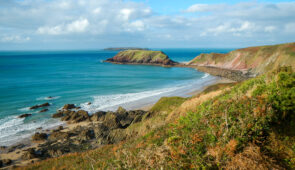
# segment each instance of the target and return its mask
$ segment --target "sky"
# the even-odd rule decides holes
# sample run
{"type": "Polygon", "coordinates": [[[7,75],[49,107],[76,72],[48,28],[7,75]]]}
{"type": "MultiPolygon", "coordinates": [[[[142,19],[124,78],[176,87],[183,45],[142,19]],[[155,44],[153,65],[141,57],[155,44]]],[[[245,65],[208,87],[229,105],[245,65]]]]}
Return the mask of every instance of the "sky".
{"type": "Polygon", "coordinates": [[[231,0],[225,0],[221,1],[213,0],[136,0],[0,0],[0,50],[55,50],[71,49],[75,50],[88,49],[99,49],[109,47],[134,47],[157,48],[237,48],[261,45],[267,45],[291,42],[295,42],[295,0],[253,0],[249,1],[231,0]]]}

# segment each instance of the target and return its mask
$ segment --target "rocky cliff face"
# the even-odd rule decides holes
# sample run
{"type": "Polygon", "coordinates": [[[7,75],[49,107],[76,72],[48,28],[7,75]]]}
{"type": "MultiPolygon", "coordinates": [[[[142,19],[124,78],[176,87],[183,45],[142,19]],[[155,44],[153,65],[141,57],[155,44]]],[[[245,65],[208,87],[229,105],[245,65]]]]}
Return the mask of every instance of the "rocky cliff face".
{"type": "Polygon", "coordinates": [[[167,55],[160,51],[156,51],[140,50],[128,50],[126,51],[122,51],[112,58],[107,59],[106,62],[118,63],[125,64],[146,64],[165,65],[174,65],[177,63],[173,61],[167,56],[167,55]]]}
{"type": "MultiPolygon", "coordinates": [[[[198,56],[194,59],[187,64],[192,65],[200,67],[209,67],[217,69],[221,69],[238,71],[249,76],[255,76],[275,69],[281,66],[291,66],[295,69],[295,43],[286,43],[288,44],[283,44],[270,46],[266,46],[252,47],[241,49],[235,50],[229,53],[225,54],[212,53],[208,54],[202,54],[198,56]]],[[[206,69],[206,72],[210,73],[210,69],[206,69]]]]}

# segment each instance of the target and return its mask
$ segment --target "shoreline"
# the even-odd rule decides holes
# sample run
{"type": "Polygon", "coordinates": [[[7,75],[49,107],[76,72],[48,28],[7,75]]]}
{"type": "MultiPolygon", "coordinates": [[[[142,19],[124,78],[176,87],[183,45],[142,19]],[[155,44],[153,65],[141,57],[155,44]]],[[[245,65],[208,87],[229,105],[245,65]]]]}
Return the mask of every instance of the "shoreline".
{"type": "MultiPolygon", "coordinates": [[[[28,164],[37,161],[41,159],[31,159],[30,163],[27,160],[23,160],[22,157],[27,151],[30,148],[42,148],[41,144],[45,142],[40,143],[32,141],[32,136],[29,137],[19,142],[15,145],[10,146],[0,151],[0,158],[3,159],[9,159],[13,161],[12,167],[13,166],[24,166],[28,164]],[[11,150],[10,152],[8,151],[11,150]]],[[[218,77],[212,76],[215,78],[212,80],[208,80],[201,84],[206,84],[202,86],[197,88],[196,88],[191,91],[187,89],[183,91],[178,92],[178,95],[171,95],[173,96],[177,96],[188,97],[194,96],[200,93],[209,86],[216,84],[227,82],[232,82],[232,81],[225,78],[218,77]]],[[[70,132],[77,128],[77,127],[81,128],[88,129],[90,125],[93,126],[94,122],[88,122],[76,123],[70,124],[65,122],[61,125],[63,126],[63,130],[61,130],[61,132],[66,133],[70,132]]],[[[143,105],[134,106],[133,110],[142,110],[147,112],[148,110],[152,108],[155,103],[160,99],[148,103],[144,103],[143,105]]],[[[53,127],[48,129],[42,129],[38,131],[41,133],[47,133],[51,134],[55,131],[58,126],[57,127],[53,127]]],[[[95,147],[90,149],[93,149],[99,146],[93,146],[95,147]]],[[[173,91],[174,93],[175,94],[175,91],[173,91]]],[[[59,120],[62,122],[64,121],[59,120]]]]}

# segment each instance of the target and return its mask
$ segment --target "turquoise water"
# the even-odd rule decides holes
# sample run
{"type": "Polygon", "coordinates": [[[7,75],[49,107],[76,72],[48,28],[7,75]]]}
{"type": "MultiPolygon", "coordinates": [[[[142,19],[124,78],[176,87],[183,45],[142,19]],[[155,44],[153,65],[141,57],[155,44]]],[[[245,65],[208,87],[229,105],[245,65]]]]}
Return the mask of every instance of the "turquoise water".
{"type": "MultiPolygon", "coordinates": [[[[102,62],[102,61],[115,55],[118,52],[104,51],[36,51],[32,52],[24,51],[16,51],[14,52],[0,52],[0,145],[8,145],[13,144],[22,139],[28,137],[36,131],[36,128],[42,127],[44,129],[56,126],[63,123],[55,119],[50,118],[53,113],[67,103],[73,103],[92,113],[99,110],[115,110],[118,106],[122,106],[128,109],[133,109],[154,102],[163,96],[183,95],[202,87],[216,78],[189,68],[167,68],[155,66],[131,65],[118,65],[102,62]],[[29,110],[27,107],[48,102],[51,104],[48,112],[38,113],[39,110],[29,110]],[[34,115],[22,119],[16,117],[25,113],[30,113],[34,115]],[[93,104],[87,105],[88,101],[93,104]],[[54,97],[50,100],[48,96],[54,97]]],[[[230,49],[161,49],[171,58],[176,61],[185,62],[190,60],[202,52],[220,52],[224,53],[230,51],[230,49]]]]}

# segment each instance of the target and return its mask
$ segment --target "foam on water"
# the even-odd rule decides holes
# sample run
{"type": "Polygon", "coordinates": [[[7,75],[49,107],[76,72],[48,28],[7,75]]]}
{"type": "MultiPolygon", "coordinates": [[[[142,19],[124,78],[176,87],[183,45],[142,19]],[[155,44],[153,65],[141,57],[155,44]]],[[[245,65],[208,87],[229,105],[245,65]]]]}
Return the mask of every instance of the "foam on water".
{"type": "Polygon", "coordinates": [[[123,106],[128,103],[134,102],[138,100],[142,99],[159,95],[177,90],[178,89],[182,87],[173,87],[171,88],[165,88],[158,90],[154,90],[141,92],[137,93],[133,93],[119,94],[109,95],[93,96],[93,101],[91,105],[88,105],[88,103],[82,103],[81,105],[81,109],[89,111],[87,112],[93,113],[100,110],[114,110],[119,106],[123,106]]]}
{"type": "Polygon", "coordinates": [[[191,81],[187,81],[186,83],[177,85],[178,86],[164,88],[156,90],[145,91],[136,93],[117,94],[111,95],[107,95],[93,96],[93,100],[89,106],[88,102],[80,104],[80,105],[82,109],[88,111],[90,114],[99,111],[112,111],[116,110],[119,106],[125,107],[130,109],[134,109],[148,103],[150,104],[156,102],[160,97],[167,96],[177,95],[181,94],[186,97],[188,95],[184,95],[184,93],[188,94],[189,93],[199,89],[215,80],[216,78],[206,73],[202,78],[197,80],[191,81]],[[143,100],[147,100],[144,103],[143,100]]]}
{"type": "Polygon", "coordinates": [[[62,96],[56,96],[52,97],[40,97],[36,99],[37,101],[48,100],[53,100],[58,99],[62,96]]]}
{"type": "Polygon", "coordinates": [[[205,73],[203,77],[202,75],[202,79],[206,78],[210,75],[207,73],[205,73]]]}
{"type": "Polygon", "coordinates": [[[24,112],[31,110],[30,109],[30,107],[26,107],[18,109],[19,111],[24,112]]]}
{"type": "Polygon", "coordinates": [[[36,129],[40,127],[44,129],[48,129],[63,124],[63,123],[57,120],[51,119],[47,119],[36,121],[34,121],[27,123],[24,122],[25,118],[17,118],[17,116],[10,116],[3,119],[0,119],[0,145],[9,146],[15,144],[23,139],[24,139],[32,135],[37,131],[36,129]]]}

